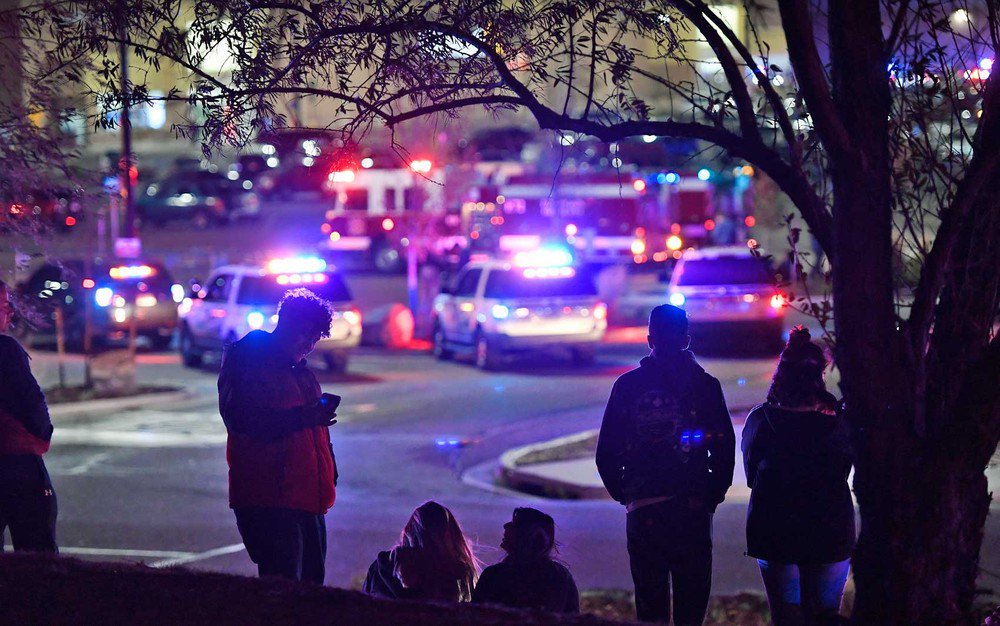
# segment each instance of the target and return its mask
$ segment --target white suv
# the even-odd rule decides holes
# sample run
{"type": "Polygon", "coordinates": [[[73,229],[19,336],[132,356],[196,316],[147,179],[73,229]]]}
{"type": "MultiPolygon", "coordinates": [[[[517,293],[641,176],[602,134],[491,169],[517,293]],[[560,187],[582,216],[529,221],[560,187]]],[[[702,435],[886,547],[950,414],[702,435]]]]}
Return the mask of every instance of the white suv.
{"type": "Polygon", "coordinates": [[[195,297],[185,298],[179,308],[180,350],[184,364],[193,368],[201,365],[204,353],[223,350],[226,345],[236,341],[254,329],[273,330],[276,324],[278,303],[287,290],[303,286],[333,305],[333,318],[328,338],[321,339],[315,348],[331,371],[344,371],[347,366],[349,351],[360,343],[362,329],[360,312],[353,306],[351,294],[342,277],[321,259],[310,258],[276,259],[263,266],[245,265],[230,265],[217,268],[195,297]]]}
{"type": "Polygon", "coordinates": [[[553,348],[568,349],[577,363],[593,362],[595,346],[601,341],[607,326],[607,306],[599,300],[593,279],[587,272],[569,265],[553,264],[532,265],[530,256],[510,262],[495,260],[469,263],[458,273],[452,287],[443,289],[434,302],[434,353],[440,359],[449,359],[458,351],[469,353],[481,369],[494,369],[500,366],[502,357],[506,353],[553,348]]]}
{"type": "Polygon", "coordinates": [[[766,260],[756,257],[746,246],[725,246],[686,251],[674,269],[667,289],[666,300],[671,304],[686,309],[693,334],[732,331],[758,331],[765,341],[780,346],[788,301],[777,287],[775,277],[766,260]]]}

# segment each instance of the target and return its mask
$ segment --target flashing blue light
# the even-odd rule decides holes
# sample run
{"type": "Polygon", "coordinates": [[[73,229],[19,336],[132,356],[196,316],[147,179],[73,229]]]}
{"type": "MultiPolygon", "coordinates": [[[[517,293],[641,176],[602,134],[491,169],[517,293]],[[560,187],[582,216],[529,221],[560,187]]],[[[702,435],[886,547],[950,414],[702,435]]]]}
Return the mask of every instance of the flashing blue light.
{"type": "Polygon", "coordinates": [[[680,175],[676,172],[668,172],[665,176],[665,181],[669,184],[677,184],[680,180],[680,175]]]}
{"type": "Polygon", "coordinates": [[[501,304],[497,304],[492,306],[491,311],[492,316],[496,319],[500,320],[508,318],[510,312],[509,307],[501,304]]]}
{"type": "Polygon", "coordinates": [[[564,248],[554,247],[544,247],[536,250],[528,250],[516,253],[514,257],[514,264],[520,267],[562,267],[571,265],[573,261],[573,257],[571,253],[564,248]]]}
{"type": "Polygon", "coordinates": [[[435,445],[440,448],[451,448],[460,447],[463,443],[461,439],[456,437],[440,437],[435,440],[435,445]]]}
{"type": "Polygon", "coordinates": [[[259,329],[263,326],[265,320],[265,316],[261,312],[253,311],[248,314],[246,319],[249,327],[254,330],[259,329]]]}
{"type": "Polygon", "coordinates": [[[661,172],[661,173],[657,174],[656,179],[657,183],[659,184],[663,184],[667,182],[667,174],[661,172]]]}
{"type": "Polygon", "coordinates": [[[114,294],[113,290],[107,287],[103,287],[96,290],[94,294],[96,304],[100,307],[107,307],[111,304],[114,294]]]}
{"type": "Polygon", "coordinates": [[[670,294],[669,299],[669,303],[674,306],[680,307],[684,305],[686,299],[683,293],[675,292],[670,294]]]}
{"type": "Polygon", "coordinates": [[[711,169],[703,168],[698,171],[697,176],[699,180],[706,181],[710,179],[712,175],[711,169]]]}
{"type": "Polygon", "coordinates": [[[704,435],[703,431],[699,430],[698,430],[694,432],[693,437],[694,441],[697,443],[701,441],[703,439],[704,435]]]}
{"type": "Polygon", "coordinates": [[[738,386],[745,386],[747,382],[745,378],[739,378],[737,381],[738,386]]]}

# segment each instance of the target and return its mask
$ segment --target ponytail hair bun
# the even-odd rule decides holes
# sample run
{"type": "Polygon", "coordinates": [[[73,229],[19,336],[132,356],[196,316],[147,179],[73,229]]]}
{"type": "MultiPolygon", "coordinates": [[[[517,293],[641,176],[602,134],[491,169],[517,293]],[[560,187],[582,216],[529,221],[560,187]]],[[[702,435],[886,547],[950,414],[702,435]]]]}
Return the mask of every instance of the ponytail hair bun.
{"type": "Polygon", "coordinates": [[[791,329],[788,341],[781,354],[780,360],[791,365],[810,368],[817,367],[821,371],[825,368],[827,361],[826,356],[822,348],[811,341],[811,335],[808,329],[801,325],[797,325],[791,329]]]}
{"type": "Polygon", "coordinates": [[[811,335],[808,329],[801,325],[797,325],[791,329],[787,346],[787,348],[802,348],[811,343],[811,335]]]}

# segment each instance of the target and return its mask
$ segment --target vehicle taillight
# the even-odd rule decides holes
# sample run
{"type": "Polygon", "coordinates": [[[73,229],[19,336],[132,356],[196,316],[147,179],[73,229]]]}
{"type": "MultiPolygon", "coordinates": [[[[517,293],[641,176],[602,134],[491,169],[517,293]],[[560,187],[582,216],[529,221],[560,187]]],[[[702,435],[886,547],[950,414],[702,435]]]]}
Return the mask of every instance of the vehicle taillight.
{"type": "Polygon", "coordinates": [[[65,219],[65,224],[67,227],[71,227],[76,225],[77,221],[75,217],[71,216],[67,216],[65,219]]]}
{"type": "Polygon", "coordinates": [[[359,326],[361,323],[361,314],[359,310],[355,308],[351,309],[343,313],[343,317],[350,325],[355,326],[359,326]]]}
{"type": "Polygon", "coordinates": [[[395,226],[394,221],[390,218],[385,218],[382,222],[382,228],[386,231],[392,231],[395,226]]]}
{"type": "Polygon", "coordinates": [[[607,318],[607,306],[603,301],[594,306],[593,315],[595,319],[602,320],[607,318]]]}
{"type": "Polygon", "coordinates": [[[770,306],[775,309],[781,309],[787,306],[788,302],[787,298],[781,294],[774,294],[770,300],[770,306]]]}
{"type": "Polygon", "coordinates": [[[633,255],[641,255],[645,252],[646,248],[645,242],[640,239],[634,239],[631,245],[631,250],[633,255]]]}
{"type": "Polygon", "coordinates": [[[672,235],[667,238],[665,243],[667,248],[672,251],[676,251],[683,247],[683,240],[678,235],[672,235]]]}
{"type": "Polygon", "coordinates": [[[93,279],[89,278],[85,278],[82,282],[82,285],[84,289],[89,289],[94,288],[96,283],[93,279]]]}

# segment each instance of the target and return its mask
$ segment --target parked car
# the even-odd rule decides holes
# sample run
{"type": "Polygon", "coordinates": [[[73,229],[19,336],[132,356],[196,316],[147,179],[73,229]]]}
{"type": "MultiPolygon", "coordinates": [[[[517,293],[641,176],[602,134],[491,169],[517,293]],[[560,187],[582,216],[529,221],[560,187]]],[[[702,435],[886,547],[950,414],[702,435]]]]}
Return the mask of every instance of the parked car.
{"type": "Polygon", "coordinates": [[[186,172],[179,172],[147,186],[136,202],[136,209],[141,219],[149,223],[160,224],[174,220],[190,220],[196,228],[203,229],[212,224],[224,224],[233,219],[258,217],[260,212],[260,202],[256,193],[221,174],[201,170],[186,172]]]}
{"type": "Polygon", "coordinates": [[[757,333],[766,343],[780,345],[784,328],[784,320],[788,302],[777,284],[775,275],[765,259],[755,256],[746,246],[725,246],[686,251],[674,269],[667,287],[664,300],[687,311],[693,335],[724,333],[757,333]]]}
{"type": "Polygon", "coordinates": [[[71,350],[83,348],[86,326],[89,322],[91,337],[97,343],[126,339],[134,320],[137,335],[146,337],[154,349],[163,350],[170,344],[177,324],[177,304],[183,296],[182,286],[174,283],[170,274],[161,263],[141,262],[111,265],[91,263],[76,259],[44,264],[17,288],[20,294],[35,313],[38,323],[29,333],[29,339],[39,338],[53,340],[56,332],[56,309],[62,309],[65,341],[71,350]]]}
{"type": "Polygon", "coordinates": [[[320,340],[315,349],[331,371],[344,371],[347,367],[350,351],[360,343],[362,329],[360,311],[353,305],[351,292],[340,274],[331,268],[322,259],[307,257],[290,259],[275,259],[263,265],[230,265],[216,268],[198,293],[182,301],[179,340],[180,351],[184,364],[190,367],[200,366],[206,352],[221,352],[227,344],[233,343],[254,329],[273,330],[276,324],[278,303],[287,290],[303,286],[334,305],[329,337],[320,340]]]}
{"type": "Polygon", "coordinates": [[[556,349],[568,350],[577,364],[593,362],[596,346],[602,339],[607,327],[607,305],[599,300],[593,277],[585,269],[571,266],[568,252],[549,255],[518,254],[512,261],[494,260],[471,262],[459,271],[452,285],[442,289],[434,302],[434,354],[440,359],[450,359],[457,351],[472,355],[477,366],[484,369],[498,369],[502,364],[503,356],[510,353],[556,349]]]}

